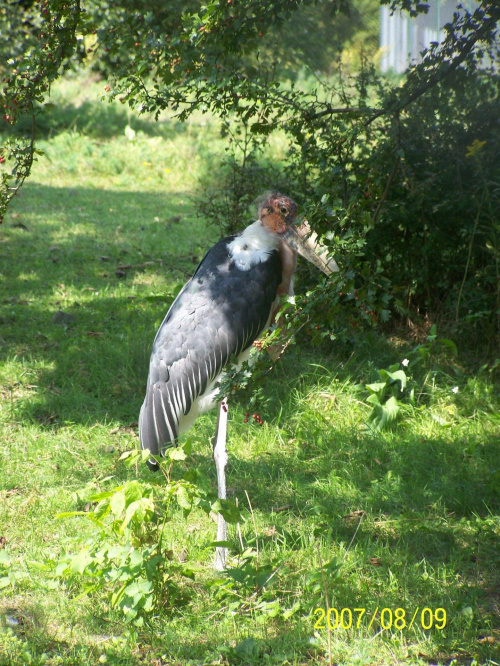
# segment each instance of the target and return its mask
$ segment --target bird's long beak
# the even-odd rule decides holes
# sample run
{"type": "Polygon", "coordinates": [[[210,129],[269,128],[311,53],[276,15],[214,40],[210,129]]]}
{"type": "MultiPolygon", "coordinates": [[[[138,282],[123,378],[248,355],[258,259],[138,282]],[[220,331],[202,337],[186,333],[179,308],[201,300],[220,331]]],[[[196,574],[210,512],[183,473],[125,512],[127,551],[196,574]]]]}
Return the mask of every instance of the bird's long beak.
{"type": "Polygon", "coordinates": [[[329,259],[327,251],[319,242],[316,234],[312,232],[306,220],[300,227],[289,226],[284,233],[280,234],[280,237],[284,242],[327,275],[340,270],[335,260],[329,259]]]}

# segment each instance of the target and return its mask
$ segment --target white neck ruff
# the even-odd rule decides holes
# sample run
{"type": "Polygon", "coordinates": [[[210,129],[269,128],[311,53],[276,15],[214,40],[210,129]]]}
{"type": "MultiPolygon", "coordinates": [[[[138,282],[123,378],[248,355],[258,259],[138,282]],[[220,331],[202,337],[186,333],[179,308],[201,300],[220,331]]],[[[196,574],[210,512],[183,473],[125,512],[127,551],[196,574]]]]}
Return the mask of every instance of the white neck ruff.
{"type": "Polygon", "coordinates": [[[236,267],[242,270],[248,270],[257,264],[266,261],[271,252],[278,249],[279,243],[278,239],[273,232],[264,227],[261,221],[259,220],[250,225],[232,241],[227,245],[230,255],[234,259],[236,267]]]}

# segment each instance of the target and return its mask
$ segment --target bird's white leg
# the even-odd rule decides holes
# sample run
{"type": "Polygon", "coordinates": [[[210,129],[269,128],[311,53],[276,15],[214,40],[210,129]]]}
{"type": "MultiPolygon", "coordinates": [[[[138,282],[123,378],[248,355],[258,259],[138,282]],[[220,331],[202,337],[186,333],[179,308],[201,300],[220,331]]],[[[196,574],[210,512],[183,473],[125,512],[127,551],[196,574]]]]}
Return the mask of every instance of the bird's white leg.
{"type": "MultiPolygon", "coordinates": [[[[214,458],[217,472],[218,492],[219,499],[226,499],[226,479],[225,470],[228,459],[226,443],[227,435],[227,401],[225,398],[220,404],[217,425],[216,434],[214,442],[214,458]]],[[[215,567],[217,571],[224,571],[227,554],[227,548],[223,547],[216,547],[215,567]]],[[[221,513],[219,513],[217,527],[217,541],[227,541],[227,524],[221,513]]]]}

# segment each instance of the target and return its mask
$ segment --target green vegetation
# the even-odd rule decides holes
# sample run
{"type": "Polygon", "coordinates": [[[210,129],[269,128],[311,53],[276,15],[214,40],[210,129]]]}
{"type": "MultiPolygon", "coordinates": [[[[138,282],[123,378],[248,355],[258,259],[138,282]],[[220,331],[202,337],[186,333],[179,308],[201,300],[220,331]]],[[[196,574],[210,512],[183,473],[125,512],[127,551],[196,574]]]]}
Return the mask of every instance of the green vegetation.
{"type": "MultiPolygon", "coordinates": [[[[235,403],[230,413],[228,485],[243,517],[229,529],[231,567],[224,576],[213,571],[215,524],[207,511],[215,499],[215,475],[210,443],[215,427],[215,413],[199,418],[167,481],[123,454],[137,447],[136,421],[144,390],[151,342],[169,304],[219,230],[203,221],[189,193],[220,163],[223,143],[212,120],[194,115],[185,125],[161,117],[159,124],[137,117],[118,103],[99,107],[86,96],[106,85],[76,78],[52,92],[59,107],[39,144],[44,153],[0,228],[0,666],[40,666],[232,664],[493,664],[497,661],[500,627],[498,616],[500,509],[499,391],[492,363],[472,371],[467,354],[447,342],[448,335],[421,333],[417,342],[363,328],[355,320],[337,342],[321,336],[319,315],[265,380],[266,402],[251,408],[265,423],[245,419],[246,408],[235,403]],[[352,609],[354,628],[329,630],[319,608],[352,609]],[[399,408],[392,423],[378,429],[369,395],[375,395],[382,410],[393,397],[399,408]],[[107,559],[99,554],[100,543],[116,548],[107,559]],[[126,510],[139,499],[142,514],[126,510]],[[86,515],[56,516],[81,511],[86,515]]],[[[273,137],[275,153],[283,155],[286,147],[273,137]]],[[[353,295],[338,302],[346,310],[357,298],[353,295]]]]}

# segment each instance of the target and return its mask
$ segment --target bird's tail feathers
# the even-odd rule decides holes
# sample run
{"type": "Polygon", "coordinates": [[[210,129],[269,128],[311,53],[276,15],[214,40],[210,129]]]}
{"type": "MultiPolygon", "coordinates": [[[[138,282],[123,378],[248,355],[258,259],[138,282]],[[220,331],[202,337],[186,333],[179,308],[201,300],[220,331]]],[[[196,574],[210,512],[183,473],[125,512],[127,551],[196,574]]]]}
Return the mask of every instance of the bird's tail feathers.
{"type": "MultiPolygon", "coordinates": [[[[139,415],[139,436],[142,450],[149,450],[153,456],[165,456],[165,450],[176,444],[178,433],[178,424],[167,396],[162,392],[160,384],[150,384],[147,389],[146,396],[139,415]]],[[[152,458],[147,463],[150,470],[157,471],[159,467],[156,461],[152,458]]]]}

